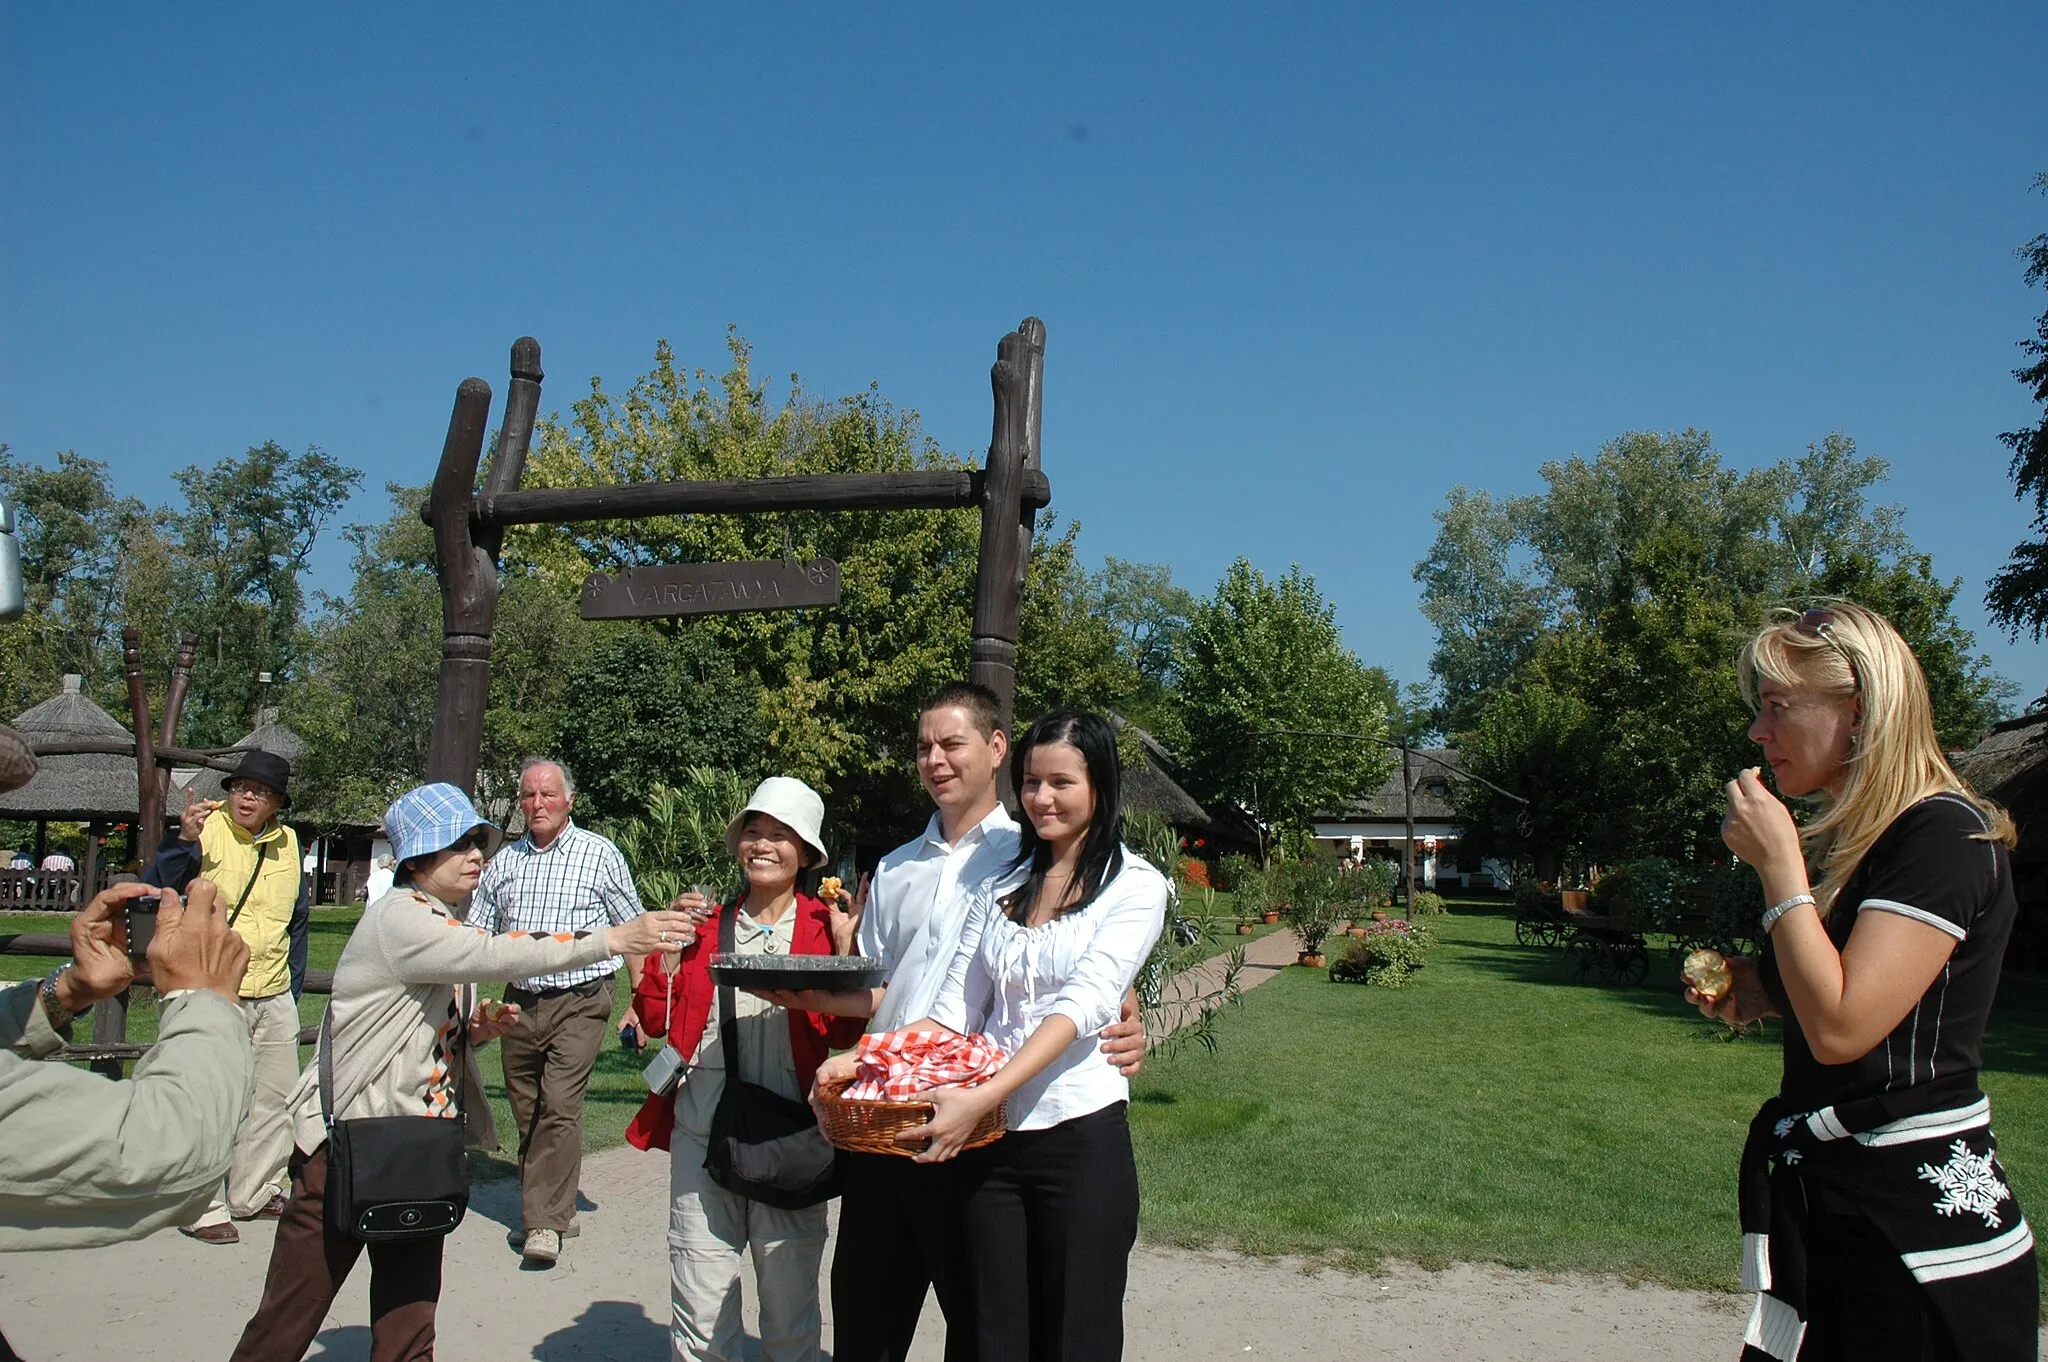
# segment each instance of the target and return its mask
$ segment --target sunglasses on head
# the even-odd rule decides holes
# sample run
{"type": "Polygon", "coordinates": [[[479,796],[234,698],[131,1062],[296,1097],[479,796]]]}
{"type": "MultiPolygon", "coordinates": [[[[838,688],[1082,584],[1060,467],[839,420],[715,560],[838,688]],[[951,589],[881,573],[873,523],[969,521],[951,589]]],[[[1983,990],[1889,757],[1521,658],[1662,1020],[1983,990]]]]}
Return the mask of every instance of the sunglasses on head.
{"type": "Polygon", "coordinates": [[[1837,615],[1830,607],[1815,607],[1802,612],[1794,623],[1794,632],[1826,642],[1840,654],[1849,668],[1856,690],[1861,691],[1860,671],[1853,656],[1836,634],[1837,615]]]}

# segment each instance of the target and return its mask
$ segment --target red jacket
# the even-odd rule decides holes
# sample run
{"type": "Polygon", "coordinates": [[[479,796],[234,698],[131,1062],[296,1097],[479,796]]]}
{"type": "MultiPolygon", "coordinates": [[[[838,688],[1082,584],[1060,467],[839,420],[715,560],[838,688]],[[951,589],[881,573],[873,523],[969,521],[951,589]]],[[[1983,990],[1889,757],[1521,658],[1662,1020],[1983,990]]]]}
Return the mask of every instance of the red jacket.
{"type": "MultiPolygon", "coordinates": [[[[709,973],[709,959],[716,952],[720,923],[733,906],[722,906],[700,927],[697,938],[682,951],[674,979],[673,1007],[668,1020],[668,1044],[687,1056],[694,1054],[708,1024],[717,987],[709,973]]],[[[820,1065],[833,1049],[852,1046],[865,1029],[865,1020],[790,1010],[788,1018],[799,1087],[807,1093],[820,1065]]],[[[664,1094],[650,1094],[626,1131],[627,1143],[642,1149],[669,1149],[674,1121],[674,1091],[664,1094]]],[[[792,951],[793,955],[832,955],[829,908],[815,897],[797,895],[792,951]]]]}

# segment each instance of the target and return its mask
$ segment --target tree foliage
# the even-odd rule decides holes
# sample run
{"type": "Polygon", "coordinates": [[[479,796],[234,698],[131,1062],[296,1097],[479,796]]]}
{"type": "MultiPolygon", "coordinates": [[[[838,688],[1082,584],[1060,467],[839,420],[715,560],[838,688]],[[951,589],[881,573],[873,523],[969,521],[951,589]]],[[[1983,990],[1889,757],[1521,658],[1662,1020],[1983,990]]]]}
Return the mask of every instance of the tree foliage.
{"type": "Polygon", "coordinates": [[[1270,830],[1306,828],[1311,814],[1377,786],[1388,768],[1385,753],[1372,742],[1329,738],[1330,732],[1381,737],[1387,721],[1382,699],[1366,669],[1342,643],[1331,608],[1299,565],[1272,581],[1242,558],[1230,564],[1213,595],[1196,606],[1178,654],[1191,776],[1210,795],[1234,801],[1270,830]]]}
{"type": "MultiPolygon", "coordinates": [[[[2025,630],[2038,642],[2048,628],[2048,309],[2037,320],[2035,337],[2019,342],[2020,350],[2033,361],[2012,372],[2044,411],[2035,426],[2004,433],[1999,437],[2013,452],[2011,468],[2017,498],[2031,502],[2036,538],[2015,547],[2005,568],[1992,578],[1985,600],[1993,620],[2016,635],[2025,630]]],[[[2027,264],[2024,277],[2028,286],[2048,286],[2048,233],[2040,234],[2018,249],[2027,264]]],[[[2048,172],[2036,176],[2035,189],[2048,194],[2048,172]]]]}
{"type": "Polygon", "coordinates": [[[1912,551],[1897,510],[1869,502],[1887,467],[1835,433],[1781,464],[1743,471],[1726,467],[1703,431],[1630,433],[1605,444],[1595,456],[1543,464],[1544,493],[1502,501],[1458,488],[1438,515],[1440,535],[1416,571],[1440,642],[1432,663],[1444,692],[1446,718],[1474,771],[1532,802],[1528,810],[1475,784],[1460,796],[1475,849],[1536,860],[1552,871],[1571,856],[1606,862],[1650,853],[1685,859],[1715,852],[1723,781],[1751,757],[1732,661],[1742,641],[1778,607],[1825,598],[1854,598],[1891,616],[1927,671],[1943,741],[1969,746],[1996,717],[2011,688],[1996,677],[1952,612],[1958,582],[1937,579],[1927,556],[1912,551]]]}

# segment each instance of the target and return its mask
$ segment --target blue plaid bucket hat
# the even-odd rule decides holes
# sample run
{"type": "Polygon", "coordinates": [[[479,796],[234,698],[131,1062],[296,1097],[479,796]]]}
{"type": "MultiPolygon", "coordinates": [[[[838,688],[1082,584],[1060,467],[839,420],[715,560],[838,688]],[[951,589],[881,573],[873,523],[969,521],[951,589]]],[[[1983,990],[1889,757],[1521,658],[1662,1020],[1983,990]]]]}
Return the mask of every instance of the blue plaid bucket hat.
{"type": "Polygon", "coordinates": [[[494,826],[479,814],[467,795],[455,785],[437,782],[418,787],[399,796],[387,809],[384,818],[385,831],[392,844],[392,857],[400,864],[411,858],[432,854],[452,846],[476,828],[494,826]]]}

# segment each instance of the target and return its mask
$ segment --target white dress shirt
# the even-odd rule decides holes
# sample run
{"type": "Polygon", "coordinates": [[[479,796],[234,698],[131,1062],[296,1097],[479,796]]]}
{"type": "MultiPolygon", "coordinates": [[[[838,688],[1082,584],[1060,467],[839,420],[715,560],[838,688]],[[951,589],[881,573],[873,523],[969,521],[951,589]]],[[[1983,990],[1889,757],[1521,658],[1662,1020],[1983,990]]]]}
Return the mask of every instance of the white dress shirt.
{"type": "Polygon", "coordinates": [[[1019,848],[1019,827],[1000,803],[955,843],[945,841],[941,817],[934,813],[923,835],[884,855],[871,881],[868,901],[858,933],[861,953],[881,961],[890,973],[882,1002],[868,1029],[874,1033],[888,1032],[931,1015],[974,899],[987,885],[1008,872],[1019,848]]]}
{"type": "Polygon", "coordinates": [[[932,1017],[957,1032],[982,1032],[1012,1057],[1048,1017],[1067,1016],[1079,1034],[1061,1055],[1008,1097],[1007,1120],[1011,1130],[1043,1129],[1129,1099],[1129,1082],[1099,1054],[1099,1032],[1119,1017],[1126,994],[1163,928],[1169,886],[1158,870],[1125,847],[1121,867],[1090,905],[1029,929],[1009,919],[998,900],[1022,879],[1013,875],[977,894],[932,1017]]]}

